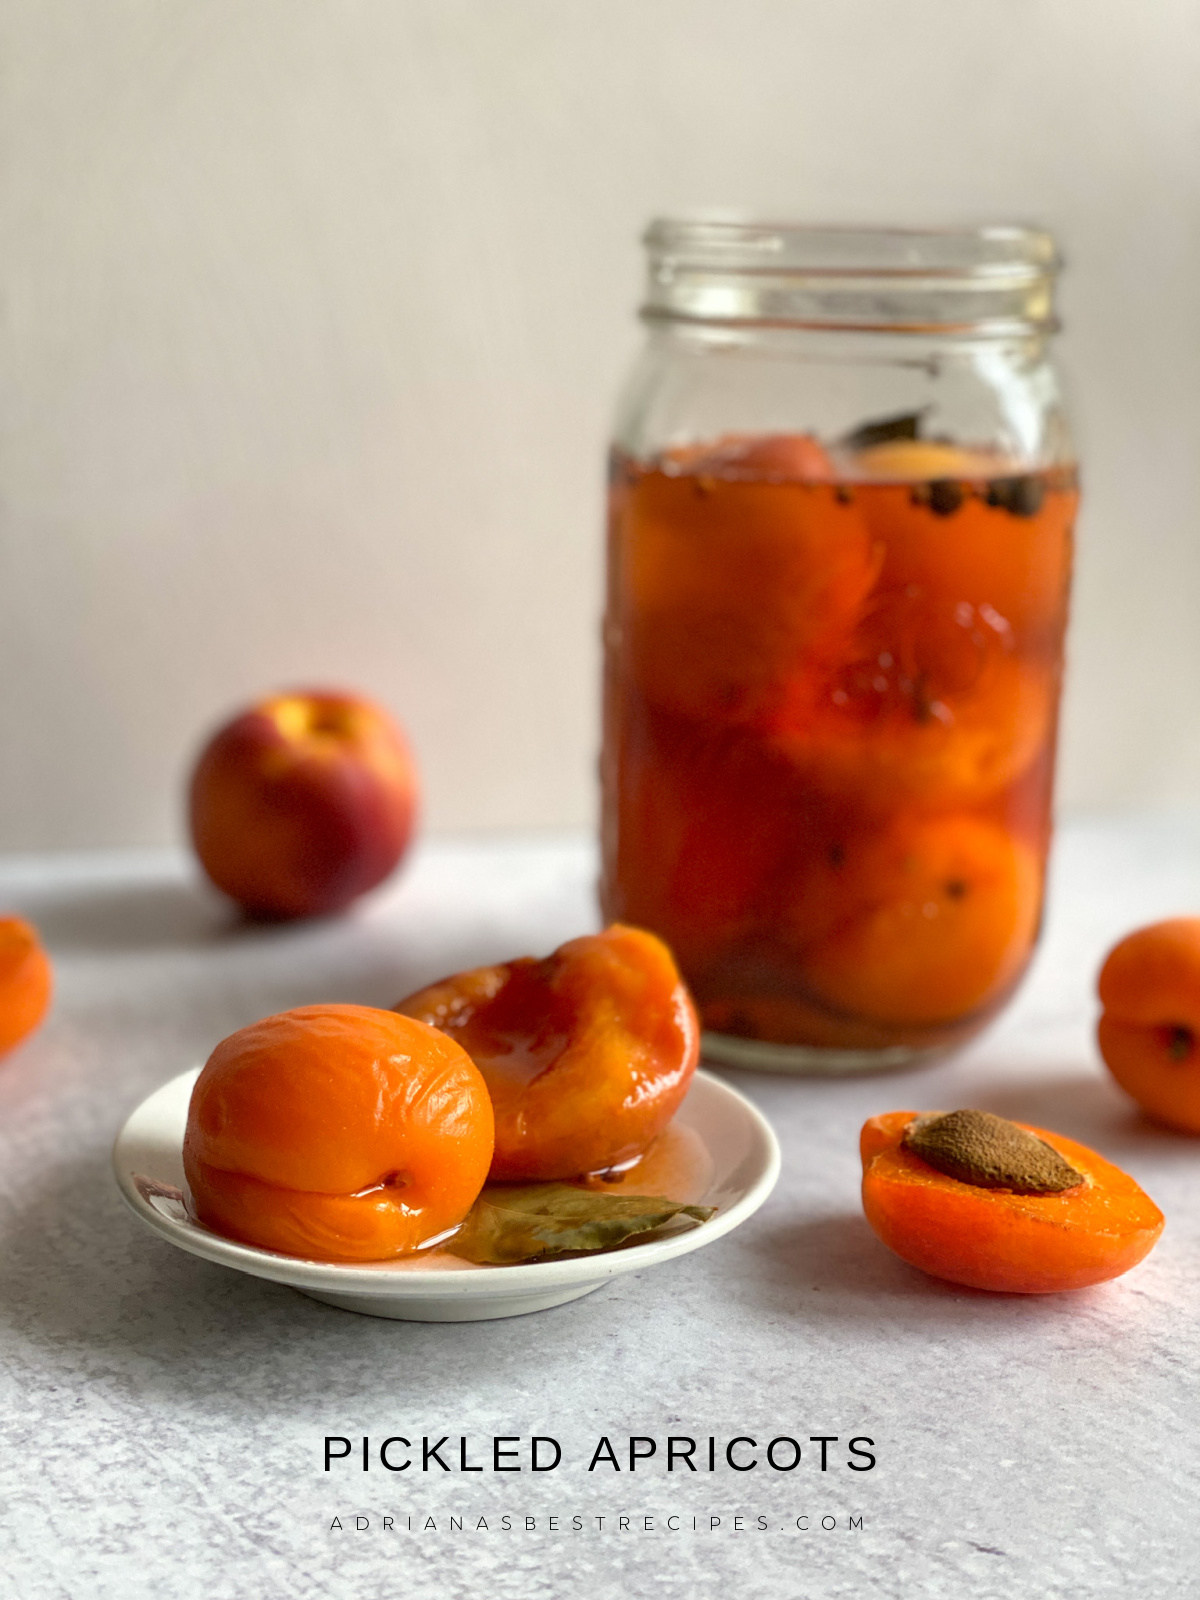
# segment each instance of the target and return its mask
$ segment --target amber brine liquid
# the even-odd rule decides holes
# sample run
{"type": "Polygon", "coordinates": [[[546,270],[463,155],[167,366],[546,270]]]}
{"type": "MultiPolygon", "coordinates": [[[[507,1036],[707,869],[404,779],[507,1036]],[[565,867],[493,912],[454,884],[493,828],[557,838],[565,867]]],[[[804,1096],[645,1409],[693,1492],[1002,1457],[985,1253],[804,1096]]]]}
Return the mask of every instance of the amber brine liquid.
{"type": "Polygon", "coordinates": [[[618,455],[612,473],[606,654],[602,900],[606,916],[651,929],[671,944],[709,1030],[746,1039],[837,1050],[920,1049],[955,1043],[977,1029],[1011,994],[1035,947],[1042,907],[1076,486],[1069,466],[1023,472],[1000,458],[921,440],[890,440],[838,458],[804,435],[728,439],[639,462],[618,455]]]}

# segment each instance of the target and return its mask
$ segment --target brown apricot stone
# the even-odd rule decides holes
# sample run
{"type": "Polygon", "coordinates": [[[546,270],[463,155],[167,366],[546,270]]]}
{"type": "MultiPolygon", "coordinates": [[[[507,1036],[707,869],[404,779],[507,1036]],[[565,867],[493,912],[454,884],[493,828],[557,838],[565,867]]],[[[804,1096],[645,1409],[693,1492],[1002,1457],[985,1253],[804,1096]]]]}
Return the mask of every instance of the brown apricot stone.
{"type": "Polygon", "coordinates": [[[944,1174],[977,1188],[1002,1189],[1019,1194],[1057,1194],[1079,1186],[1085,1177],[1048,1144],[1016,1124],[994,1114],[973,1110],[959,1110],[945,1114],[934,1113],[915,1118],[906,1129],[902,1142],[905,1148],[944,1174]]]}

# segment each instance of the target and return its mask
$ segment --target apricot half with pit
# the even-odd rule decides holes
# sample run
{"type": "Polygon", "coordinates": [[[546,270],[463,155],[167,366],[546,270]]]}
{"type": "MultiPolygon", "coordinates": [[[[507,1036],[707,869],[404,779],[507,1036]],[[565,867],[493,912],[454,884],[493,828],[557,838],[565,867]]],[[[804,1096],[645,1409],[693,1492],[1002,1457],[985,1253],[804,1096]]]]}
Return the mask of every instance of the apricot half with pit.
{"type": "Polygon", "coordinates": [[[862,1130],[863,1204],[867,1221],[880,1240],[903,1260],[933,1276],[982,1290],[1035,1295],[1083,1288],[1113,1279],[1143,1260],[1160,1236],[1164,1219],[1158,1208],[1131,1177],[1090,1149],[1055,1133],[973,1109],[944,1113],[895,1112],[869,1118],[862,1130]]]}
{"type": "Polygon", "coordinates": [[[699,1057],[699,1028],[693,1004],[665,944],[649,933],[615,923],[602,933],[573,939],[543,960],[525,958],[457,974],[400,1000],[396,1010],[442,1030],[469,1054],[485,1080],[495,1110],[496,1140],[491,1178],[501,1181],[562,1179],[617,1168],[638,1158],[672,1119],[686,1092],[699,1057]]]}

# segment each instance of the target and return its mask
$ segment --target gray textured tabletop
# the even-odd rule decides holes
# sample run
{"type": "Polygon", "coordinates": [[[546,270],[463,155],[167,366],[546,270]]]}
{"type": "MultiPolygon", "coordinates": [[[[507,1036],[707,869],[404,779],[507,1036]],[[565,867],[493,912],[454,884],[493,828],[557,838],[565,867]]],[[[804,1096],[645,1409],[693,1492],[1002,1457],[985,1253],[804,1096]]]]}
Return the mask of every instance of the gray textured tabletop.
{"type": "Polygon", "coordinates": [[[923,1072],[832,1083],[729,1074],[770,1116],[783,1143],[784,1175],[767,1207],[729,1238],[556,1310],[508,1321],[422,1326],[354,1316],[180,1253],[143,1229],[121,1204],[109,1172],[109,1145],[126,1114],[149,1090],[203,1057],[221,1035],[269,1011],[327,998],[382,1004],[442,972],[523,951],[541,952],[594,923],[592,854],[583,840],[537,839],[429,845],[388,892],[336,924],[239,928],[172,855],[120,855],[2,862],[0,903],[36,919],[55,957],[60,987],[51,1020],[0,1068],[0,1350],[3,1411],[0,1559],[7,1596],[99,1600],[424,1596],[610,1600],[716,1592],[741,1597],[1185,1596],[1200,1593],[1197,1462],[1200,1455],[1200,1144],[1144,1122],[1102,1072],[1091,1041],[1094,972],[1108,943],[1140,921],[1200,907],[1200,823],[1179,818],[1075,825],[1059,837],[1048,931],[1032,975],[1005,1019],[956,1059],[923,1072]],[[863,1117],[879,1110],[972,1104],[1053,1128],[1097,1147],[1140,1180],[1169,1217],[1164,1239],[1147,1262],[1116,1284],[1057,1298],[994,1297],[934,1283],[887,1255],[860,1218],[856,1137],[863,1117]],[[448,1437],[450,1466],[483,1460],[496,1436],[557,1438],[563,1461],[554,1472],[502,1472],[361,1470],[360,1439],[448,1437]],[[805,1453],[794,1471],[723,1466],[726,1440],[798,1437],[805,1453]],[[666,1435],[717,1439],[717,1471],[664,1472],[666,1435]],[[848,1439],[874,1439],[875,1469],[849,1471],[848,1439]],[[628,1473],[629,1436],[657,1438],[658,1454],[628,1473]],[[325,1435],[354,1439],[356,1453],[324,1471],[325,1435]],[[606,1435],[625,1470],[587,1464],[606,1435]],[[818,1436],[837,1436],[821,1472],[818,1436]]]}

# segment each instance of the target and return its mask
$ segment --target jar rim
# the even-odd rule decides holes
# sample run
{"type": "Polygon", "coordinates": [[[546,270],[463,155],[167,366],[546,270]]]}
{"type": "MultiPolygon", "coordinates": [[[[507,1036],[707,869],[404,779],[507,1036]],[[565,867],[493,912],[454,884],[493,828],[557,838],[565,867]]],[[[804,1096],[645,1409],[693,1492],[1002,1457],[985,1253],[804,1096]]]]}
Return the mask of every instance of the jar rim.
{"type": "Polygon", "coordinates": [[[650,284],[642,314],[650,320],[683,321],[963,334],[1043,333],[1054,329],[1053,284],[1061,263],[1054,237],[1045,229],[1018,224],[927,228],[903,226],[803,223],[704,213],[653,219],[642,237],[649,256],[650,284]]]}

